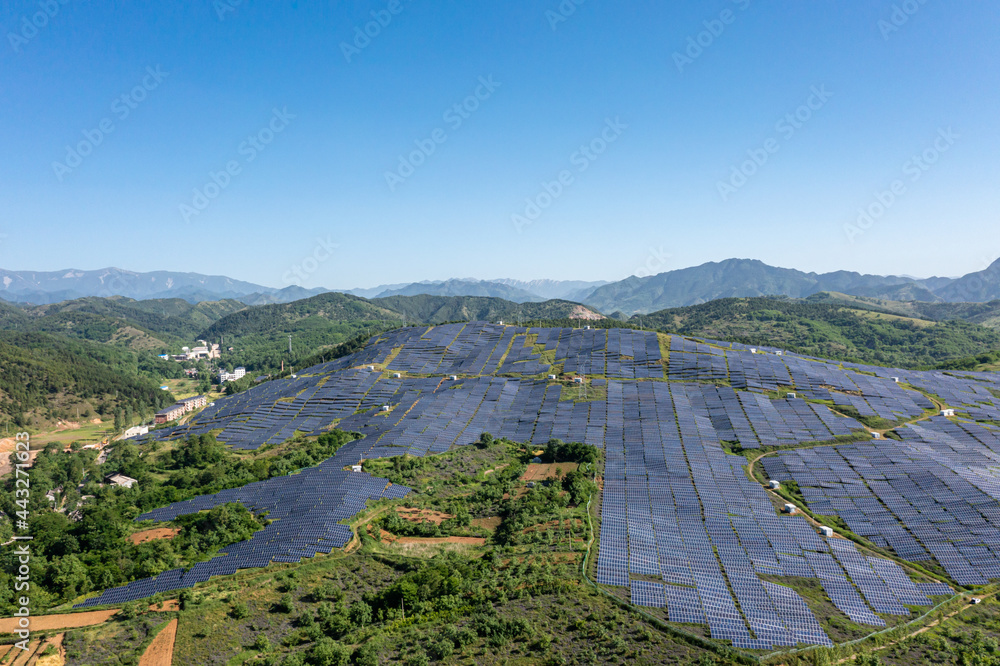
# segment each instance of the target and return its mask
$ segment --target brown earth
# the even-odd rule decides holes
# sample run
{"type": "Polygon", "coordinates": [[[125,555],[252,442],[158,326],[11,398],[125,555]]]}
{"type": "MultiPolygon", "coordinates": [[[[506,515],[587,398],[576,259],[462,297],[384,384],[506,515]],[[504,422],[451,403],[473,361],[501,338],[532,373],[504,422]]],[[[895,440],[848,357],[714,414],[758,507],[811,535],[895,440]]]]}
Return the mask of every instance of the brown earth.
{"type": "Polygon", "coordinates": [[[576,463],[565,463],[535,464],[527,464],[527,468],[521,478],[523,481],[538,481],[557,476],[556,471],[558,468],[561,473],[560,479],[569,472],[577,469],[579,465],[576,463]]]}
{"type": "Polygon", "coordinates": [[[586,320],[600,320],[605,319],[605,317],[581,305],[577,305],[573,309],[569,316],[569,319],[586,320]]]}
{"type": "Polygon", "coordinates": [[[501,517],[494,516],[494,517],[471,519],[471,525],[491,531],[493,531],[501,524],[501,517]]]}
{"type": "Polygon", "coordinates": [[[409,544],[437,544],[450,543],[482,546],[486,544],[486,539],[479,537],[466,537],[453,536],[449,537],[430,538],[410,537],[398,537],[395,542],[402,545],[409,544]]]}
{"type": "Polygon", "coordinates": [[[171,666],[178,621],[177,619],[173,619],[153,640],[139,661],[139,666],[171,666]]]}
{"type": "MultiPolygon", "coordinates": [[[[58,630],[91,626],[104,623],[119,611],[117,609],[79,613],[30,617],[30,630],[34,632],[58,630]]],[[[18,627],[18,618],[2,618],[0,622],[0,633],[13,633],[18,627]]]]}
{"type": "Polygon", "coordinates": [[[29,642],[27,650],[22,650],[15,646],[10,650],[9,661],[10,666],[24,666],[34,659],[39,650],[41,643],[39,640],[33,640],[29,642]]]}
{"type": "Polygon", "coordinates": [[[56,648],[56,652],[47,656],[39,657],[32,666],[65,666],[65,650],[62,645],[65,634],[61,633],[45,640],[39,650],[39,654],[45,651],[50,644],[56,648]]]}
{"type": "Polygon", "coordinates": [[[424,509],[412,508],[407,508],[403,507],[396,510],[398,515],[402,518],[415,523],[429,522],[439,526],[446,520],[454,516],[447,513],[424,509]]]}
{"type": "Polygon", "coordinates": [[[133,544],[137,544],[160,539],[172,539],[180,532],[180,528],[154,528],[152,529],[136,532],[128,536],[128,540],[133,544]]]}
{"type": "Polygon", "coordinates": [[[156,604],[151,604],[147,610],[158,612],[166,612],[179,611],[180,609],[178,599],[172,599],[156,604]]]}

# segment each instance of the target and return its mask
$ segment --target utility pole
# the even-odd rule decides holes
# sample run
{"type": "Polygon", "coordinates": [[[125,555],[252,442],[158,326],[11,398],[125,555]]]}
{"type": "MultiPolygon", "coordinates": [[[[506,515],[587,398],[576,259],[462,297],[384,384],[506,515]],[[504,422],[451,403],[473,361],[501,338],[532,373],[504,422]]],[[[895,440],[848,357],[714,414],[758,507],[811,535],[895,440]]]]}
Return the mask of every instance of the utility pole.
{"type": "Polygon", "coordinates": [[[290,335],[288,335],[289,347],[288,346],[289,352],[290,356],[292,352],[292,336],[290,335]]]}

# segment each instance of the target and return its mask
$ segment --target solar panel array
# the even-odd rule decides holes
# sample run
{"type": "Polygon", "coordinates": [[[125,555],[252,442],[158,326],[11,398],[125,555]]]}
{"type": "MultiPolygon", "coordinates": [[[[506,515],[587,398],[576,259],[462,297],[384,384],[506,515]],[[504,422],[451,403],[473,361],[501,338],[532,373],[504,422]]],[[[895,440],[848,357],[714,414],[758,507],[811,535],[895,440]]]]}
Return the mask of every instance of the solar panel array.
{"type": "MultiPolygon", "coordinates": [[[[934,404],[905,385],[918,386],[971,413],[990,416],[1000,403],[989,389],[1000,387],[994,376],[903,371],[825,362],[773,349],[668,336],[665,359],[656,333],[619,329],[524,328],[475,323],[401,329],[378,336],[357,354],[303,370],[296,379],[276,380],[218,401],[184,426],[157,430],[151,437],[174,438],[221,429],[220,441],[247,450],[283,440],[296,431],[316,435],[334,426],[364,435],[314,469],[158,509],[142,517],[163,520],[236,500],[275,519],[270,526],[212,560],[109,591],[85,605],[127,601],[273,561],[295,561],[345,544],[351,535],[344,522],[373,499],[403,497],[409,490],[344,468],[361,460],[403,454],[426,456],[475,441],[482,432],[538,445],[554,438],[603,446],[606,456],[596,580],[601,584],[627,588],[634,603],[664,609],[673,622],[707,624],[712,637],[746,648],[832,643],[802,598],[792,589],[760,578],[764,575],[818,579],[833,603],[855,622],[883,627],[883,615],[909,615],[908,605],[929,605],[928,594],[949,594],[946,586],[915,585],[893,561],[863,556],[849,541],[822,538],[802,516],[779,515],[762,487],[743,472],[744,458],[725,453],[723,441],[749,448],[823,441],[863,429],[861,424],[807,398],[852,406],[862,414],[896,420],[918,416],[934,404]],[[566,400],[563,385],[539,379],[552,370],[545,357],[568,373],[590,375],[591,400],[566,400]],[[798,398],[776,400],[764,391],[794,389],[798,398]]],[[[996,429],[935,418],[901,430],[904,439],[787,450],[760,460],[770,478],[796,482],[816,513],[841,516],[853,530],[913,561],[935,557],[960,584],[1000,577],[1000,486],[995,473],[1000,455],[996,429]]]]}
{"type": "Polygon", "coordinates": [[[963,585],[983,584],[1000,576],[1000,482],[996,474],[1000,463],[1000,433],[984,425],[936,417],[898,430],[904,441],[886,439],[878,442],[788,451],[761,461],[770,478],[795,481],[814,513],[840,516],[851,530],[913,562],[936,559],[955,581],[963,585]]]}

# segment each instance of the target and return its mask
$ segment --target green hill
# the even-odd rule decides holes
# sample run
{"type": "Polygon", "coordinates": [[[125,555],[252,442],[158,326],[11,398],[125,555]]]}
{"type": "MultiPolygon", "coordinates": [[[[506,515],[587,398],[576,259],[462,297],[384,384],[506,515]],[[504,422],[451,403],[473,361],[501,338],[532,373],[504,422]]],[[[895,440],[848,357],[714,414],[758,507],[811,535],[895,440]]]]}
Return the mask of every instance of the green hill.
{"type": "Polygon", "coordinates": [[[984,303],[935,303],[915,301],[899,301],[853,296],[835,292],[823,292],[809,297],[805,301],[820,303],[838,303],[860,308],[893,313],[905,316],[927,319],[935,321],[962,320],[982,325],[991,328],[1000,328],[1000,300],[984,303]]]}
{"type": "Polygon", "coordinates": [[[662,310],[648,315],[636,316],[628,321],[682,334],[766,346],[783,347],[791,351],[840,360],[904,367],[923,367],[934,366],[952,359],[975,356],[1000,348],[1000,332],[974,323],[952,319],[940,322],[876,309],[871,302],[864,307],[838,302],[818,302],[763,297],[719,299],[702,305],[662,310]]]}
{"type": "Polygon", "coordinates": [[[225,352],[223,362],[230,366],[242,365],[252,371],[277,369],[282,362],[298,366],[319,352],[363,334],[397,327],[405,323],[436,324],[448,321],[489,320],[509,321],[577,317],[602,317],[598,313],[574,303],[554,300],[541,303],[515,303],[494,297],[394,296],[371,300],[347,294],[331,292],[290,303],[250,307],[222,318],[200,333],[198,337],[210,340],[224,340],[224,347],[234,346],[233,352],[225,352]],[[292,336],[292,352],[288,351],[288,335],[292,336]]]}
{"type": "Polygon", "coordinates": [[[151,354],[135,352],[87,341],[73,340],[45,333],[2,331],[0,335],[0,419],[15,426],[40,425],[52,420],[69,418],[79,409],[84,414],[92,410],[100,414],[114,414],[118,409],[136,414],[148,414],[173,401],[173,396],[157,387],[163,378],[180,376],[181,371],[179,365],[162,361],[151,354]]]}
{"type": "Polygon", "coordinates": [[[251,370],[264,370],[277,369],[282,364],[296,364],[326,347],[339,344],[367,331],[375,331],[398,326],[403,323],[404,316],[359,297],[341,293],[331,292],[291,303],[253,306],[225,316],[201,332],[197,337],[209,340],[223,342],[224,348],[234,347],[233,352],[225,352],[223,359],[225,365],[232,366],[241,365],[251,370]],[[290,355],[288,336],[292,336],[292,350],[290,355]]]}
{"type": "Polygon", "coordinates": [[[0,301],[0,330],[32,331],[56,334],[71,338],[87,340],[144,351],[169,349],[193,341],[199,332],[224,316],[245,308],[245,304],[232,300],[192,304],[180,299],[162,299],[139,301],[121,297],[105,298],[91,297],[38,306],[16,306],[0,301]]]}
{"type": "Polygon", "coordinates": [[[201,331],[223,317],[246,308],[243,303],[233,300],[214,301],[192,304],[180,299],[157,299],[141,301],[120,297],[106,298],[93,297],[34,307],[26,310],[31,317],[43,319],[69,314],[84,313],[124,322],[131,326],[145,330],[159,337],[190,341],[201,331]]]}
{"type": "Polygon", "coordinates": [[[449,321],[468,321],[472,320],[493,321],[502,320],[511,322],[543,319],[588,318],[599,319],[604,317],[592,309],[568,301],[552,300],[543,302],[517,303],[494,297],[461,296],[453,297],[418,295],[414,296],[394,296],[373,299],[372,302],[403,315],[408,321],[433,324],[449,321]]]}

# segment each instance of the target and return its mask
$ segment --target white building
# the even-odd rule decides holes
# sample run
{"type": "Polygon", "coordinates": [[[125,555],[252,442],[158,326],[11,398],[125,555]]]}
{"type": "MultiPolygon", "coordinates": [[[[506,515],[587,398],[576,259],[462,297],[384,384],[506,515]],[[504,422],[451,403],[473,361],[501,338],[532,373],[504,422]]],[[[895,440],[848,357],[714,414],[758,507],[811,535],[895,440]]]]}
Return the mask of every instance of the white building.
{"type": "Polygon", "coordinates": [[[941,411],[941,416],[948,417],[952,417],[956,416],[955,409],[945,409],[941,411]]]}
{"type": "Polygon", "coordinates": [[[105,483],[112,486],[130,488],[137,484],[137,480],[119,473],[108,475],[105,479],[105,483]]]}
{"type": "Polygon", "coordinates": [[[781,485],[779,481],[775,480],[770,480],[768,485],[770,489],[775,490],[780,489],[781,485]]]}
{"type": "Polygon", "coordinates": [[[786,503],[783,508],[783,512],[787,514],[794,514],[797,508],[794,504],[786,503]]]}
{"type": "Polygon", "coordinates": [[[130,438],[139,436],[147,434],[149,431],[149,425],[141,425],[139,426],[134,426],[126,430],[124,434],[124,438],[130,438]]]}
{"type": "Polygon", "coordinates": [[[820,531],[823,536],[828,537],[833,537],[834,533],[833,529],[827,526],[820,526],[820,531]]]}
{"type": "Polygon", "coordinates": [[[246,375],[246,371],[244,367],[236,367],[232,373],[227,372],[224,370],[219,370],[219,376],[220,384],[230,381],[235,381],[240,379],[246,375]]]}

